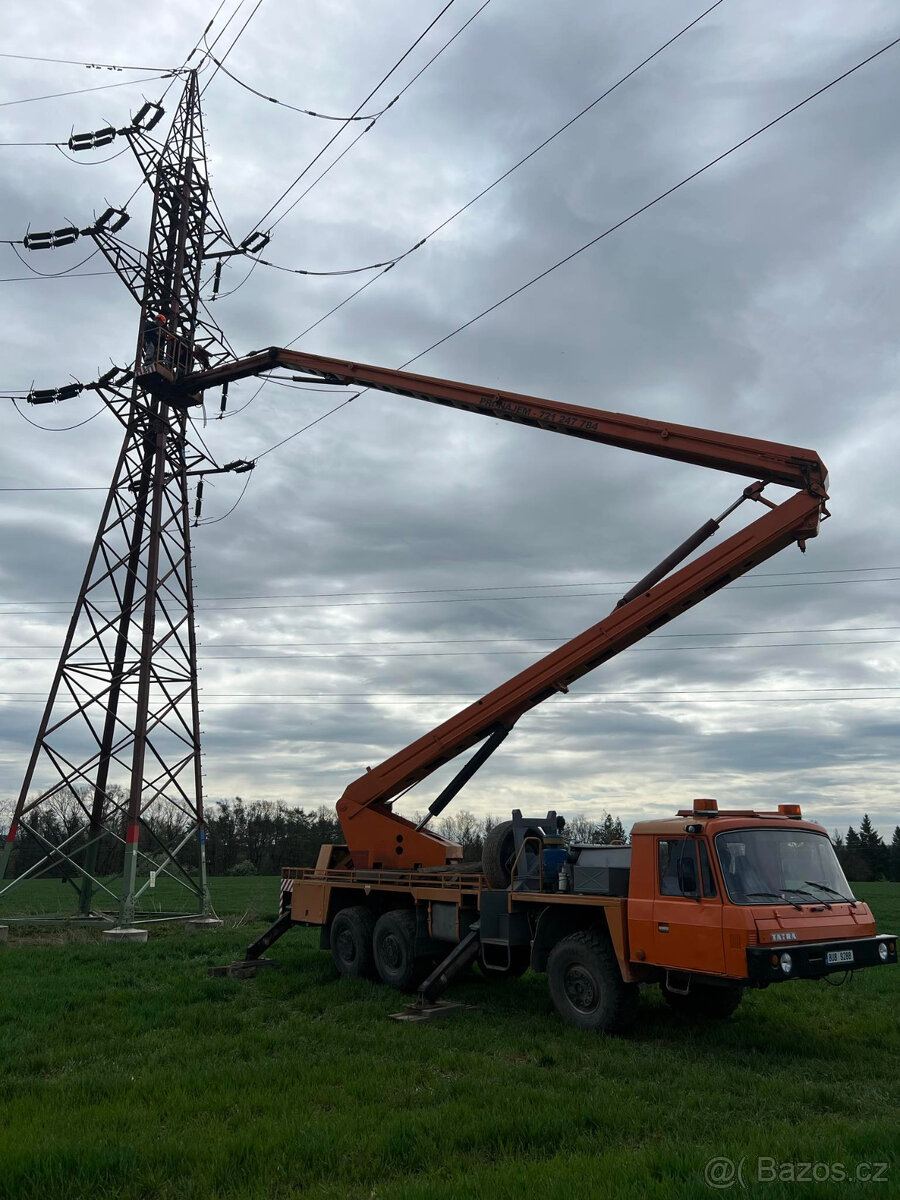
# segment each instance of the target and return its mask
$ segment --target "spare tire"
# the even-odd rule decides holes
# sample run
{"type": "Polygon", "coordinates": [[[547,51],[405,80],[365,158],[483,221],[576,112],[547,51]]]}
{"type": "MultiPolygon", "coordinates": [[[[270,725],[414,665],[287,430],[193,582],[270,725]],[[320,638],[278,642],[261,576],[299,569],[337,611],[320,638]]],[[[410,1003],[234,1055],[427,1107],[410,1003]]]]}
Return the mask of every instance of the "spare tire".
{"type": "MultiPolygon", "coordinates": [[[[486,836],[483,847],[482,872],[493,890],[506,890],[510,885],[513,865],[516,858],[516,851],[512,820],[500,823],[492,828],[486,836]]],[[[532,841],[524,849],[521,863],[527,875],[539,869],[540,851],[536,852],[532,841]]],[[[541,830],[529,826],[525,831],[525,838],[542,838],[541,830]]]]}
{"type": "Polygon", "coordinates": [[[495,825],[486,835],[483,846],[482,871],[492,889],[505,890],[510,884],[512,867],[515,856],[515,846],[512,820],[495,825]]]}

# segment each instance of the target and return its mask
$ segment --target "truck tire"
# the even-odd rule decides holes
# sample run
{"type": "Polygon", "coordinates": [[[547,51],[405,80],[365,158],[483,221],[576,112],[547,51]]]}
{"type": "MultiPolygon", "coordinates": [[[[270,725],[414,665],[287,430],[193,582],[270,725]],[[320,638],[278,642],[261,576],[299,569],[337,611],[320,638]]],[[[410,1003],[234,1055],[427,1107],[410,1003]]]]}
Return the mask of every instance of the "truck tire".
{"type": "Polygon", "coordinates": [[[371,978],[374,974],[373,933],[375,926],[375,916],[364,906],[352,906],[340,910],[332,919],[330,931],[331,956],[340,975],[347,977],[360,978],[371,978]]]}
{"type": "Polygon", "coordinates": [[[398,909],[383,914],[375,924],[373,938],[374,960],[377,973],[385,984],[401,991],[414,991],[418,985],[427,975],[431,966],[431,959],[415,956],[416,916],[411,909],[398,909]]]}
{"type": "Polygon", "coordinates": [[[515,856],[515,847],[512,821],[498,823],[489,831],[484,840],[482,856],[482,871],[492,889],[503,890],[510,886],[512,864],[515,856]]]}
{"type": "Polygon", "coordinates": [[[637,985],[623,981],[614,949],[607,935],[595,930],[582,930],[568,935],[556,944],[550,953],[547,965],[549,988],[554,1005],[564,1021],[578,1029],[589,1032],[622,1033],[630,1028],[636,1016],[638,993],[637,985]]]}
{"type": "Polygon", "coordinates": [[[664,1000],[676,1012],[685,1017],[699,1019],[723,1020],[732,1016],[740,1004],[743,997],[744,988],[738,985],[716,986],[693,984],[686,995],[670,992],[664,983],[660,985],[664,1000]]]}

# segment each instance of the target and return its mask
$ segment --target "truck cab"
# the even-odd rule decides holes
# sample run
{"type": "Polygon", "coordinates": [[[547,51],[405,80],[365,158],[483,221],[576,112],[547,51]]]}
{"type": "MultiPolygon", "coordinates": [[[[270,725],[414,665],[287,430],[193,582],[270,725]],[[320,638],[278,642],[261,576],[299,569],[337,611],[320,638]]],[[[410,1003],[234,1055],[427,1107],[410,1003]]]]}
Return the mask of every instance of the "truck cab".
{"type": "Polygon", "coordinates": [[[673,819],[639,822],[633,828],[628,901],[629,959],[637,974],[655,974],[665,988],[688,995],[692,984],[729,983],[756,986],[798,978],[813,978],[897,959],[895,940],[876,937],[875,920],[868,906],[854,897],[824,827],[803,819],[799,805],[783,804],[775,811],[719,811],[715,800],[700,799],[673,819]]]}

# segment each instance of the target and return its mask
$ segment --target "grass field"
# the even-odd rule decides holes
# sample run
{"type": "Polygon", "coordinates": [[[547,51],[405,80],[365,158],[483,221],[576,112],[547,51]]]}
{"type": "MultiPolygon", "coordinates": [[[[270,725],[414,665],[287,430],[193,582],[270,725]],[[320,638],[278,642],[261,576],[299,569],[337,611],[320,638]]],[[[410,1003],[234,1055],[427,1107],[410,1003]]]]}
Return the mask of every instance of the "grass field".
{"type": "MultiPolygon", "coordinates": [[[[206,966],[234,959],[277,907],[278,881],[250,879],[213,880],[215,905],[227,922],[224,933],[185,935],[178,926],[154,929],[146,946],[104,946],[93,932],[13,934],[0,954],[0,1196],[26,1200],[112,1200],[321,1197],[385,1200],[709,1196],[703,1166],[716,1155],[744,1161],[745,1190],[736,1183],[732,1195],[900,1195],[898,968],[863,971],[845,988],[800,982],[750,994],[732,1021],[690,1027],[669,1013],[654,989],[646,993],[637,1032],[625,1039],[587,1037],[563,1026],[550,1005],[544,977],[530,973],[517,982],[468,980],[453,993],[481,1009],[430,1025],[402,1026],[385,1019],[398,1007],[398,995],[376,985],[337,978],[311,931],[292,931],[273,952],[282,966],[245,982],[207,977],[206,966]],[[880,1183],[755,1182],[758,1155],[783,1163],[889,1164],[880,1183]]],[[[885,931],[900,929],[900,884],[859,885],[885,931]]]]}

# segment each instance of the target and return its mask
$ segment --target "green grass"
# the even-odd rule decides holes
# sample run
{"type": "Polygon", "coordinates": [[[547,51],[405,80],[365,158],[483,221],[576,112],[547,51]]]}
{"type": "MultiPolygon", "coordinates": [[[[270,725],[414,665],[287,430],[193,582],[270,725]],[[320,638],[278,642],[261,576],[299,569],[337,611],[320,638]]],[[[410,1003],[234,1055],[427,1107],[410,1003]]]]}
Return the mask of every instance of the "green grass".
{"type": "MultiPolygon", "coordinates": [[[[210,881],[214,907],[220,916],[244,916],[245,920],[271,920],[277,915],[279,899],[279,877],[250,876],[217,878],[210,881]]],[[[75,917],[78,909],[79,894],[72,884],[56,879],[25,880],[0,899],[0,924],[6,915],[33,916],[56,914],[75,917]]],[[[197,912],[198,904],[197,895],[170,877],[161,877],[154,889],[146,891],[139,901],[139,907],[149,910],[197,912]]],[[[119,905],[99,889],[95,894],[95,905],[116,912],[119,905]]],[[[100,880],[115,888],[120,888],[121,877],[113,880],[100,880]]]]}
{"type": "MultiPolygon", "coordinates": [[[[703,1181],[704,1164],[715,1155],[744,1159],[748,1193],[772,1199],[797,1194],[799,1183],[751,1183],[759,1154],[786,1162],[890,1162],[886,1184],[808,1184],[814,1196],[897,1194],[900,1037],[897,1016],[898,968],[863,971],[845,988],[796,982],[749,995],[731,1022],[685,1026],[648,990],[637,1029],[628,1039],[586,1037],[561,1025],[550,1004],[543,975],[491,983],[473,977],[453,993],[481,1009],[429,1025],[398,1025],[385,1018],[400,1005],[396,994],[369,983],[337,979],[313,931],[292,931],[273,952],[282,966],[245,982],[207,977],[206,967],[236,957],[277,906],[277,879],[213,880],[216,908],[227,919],[224,933],[187,935],[174,927],[156,928],[145,946],[104,946],[90,933],[28,936],[16,930],[0,955],[0,1196],[26,1200],[132,1200],[225,1197],[277,1200],[292,1196],[370,1200],[504,1200],[515,1197],[699,1197],[713,1194],[703,1181]]],[[[861,885],[884,930],[900,929],[900,885],[861,885]]]]}

